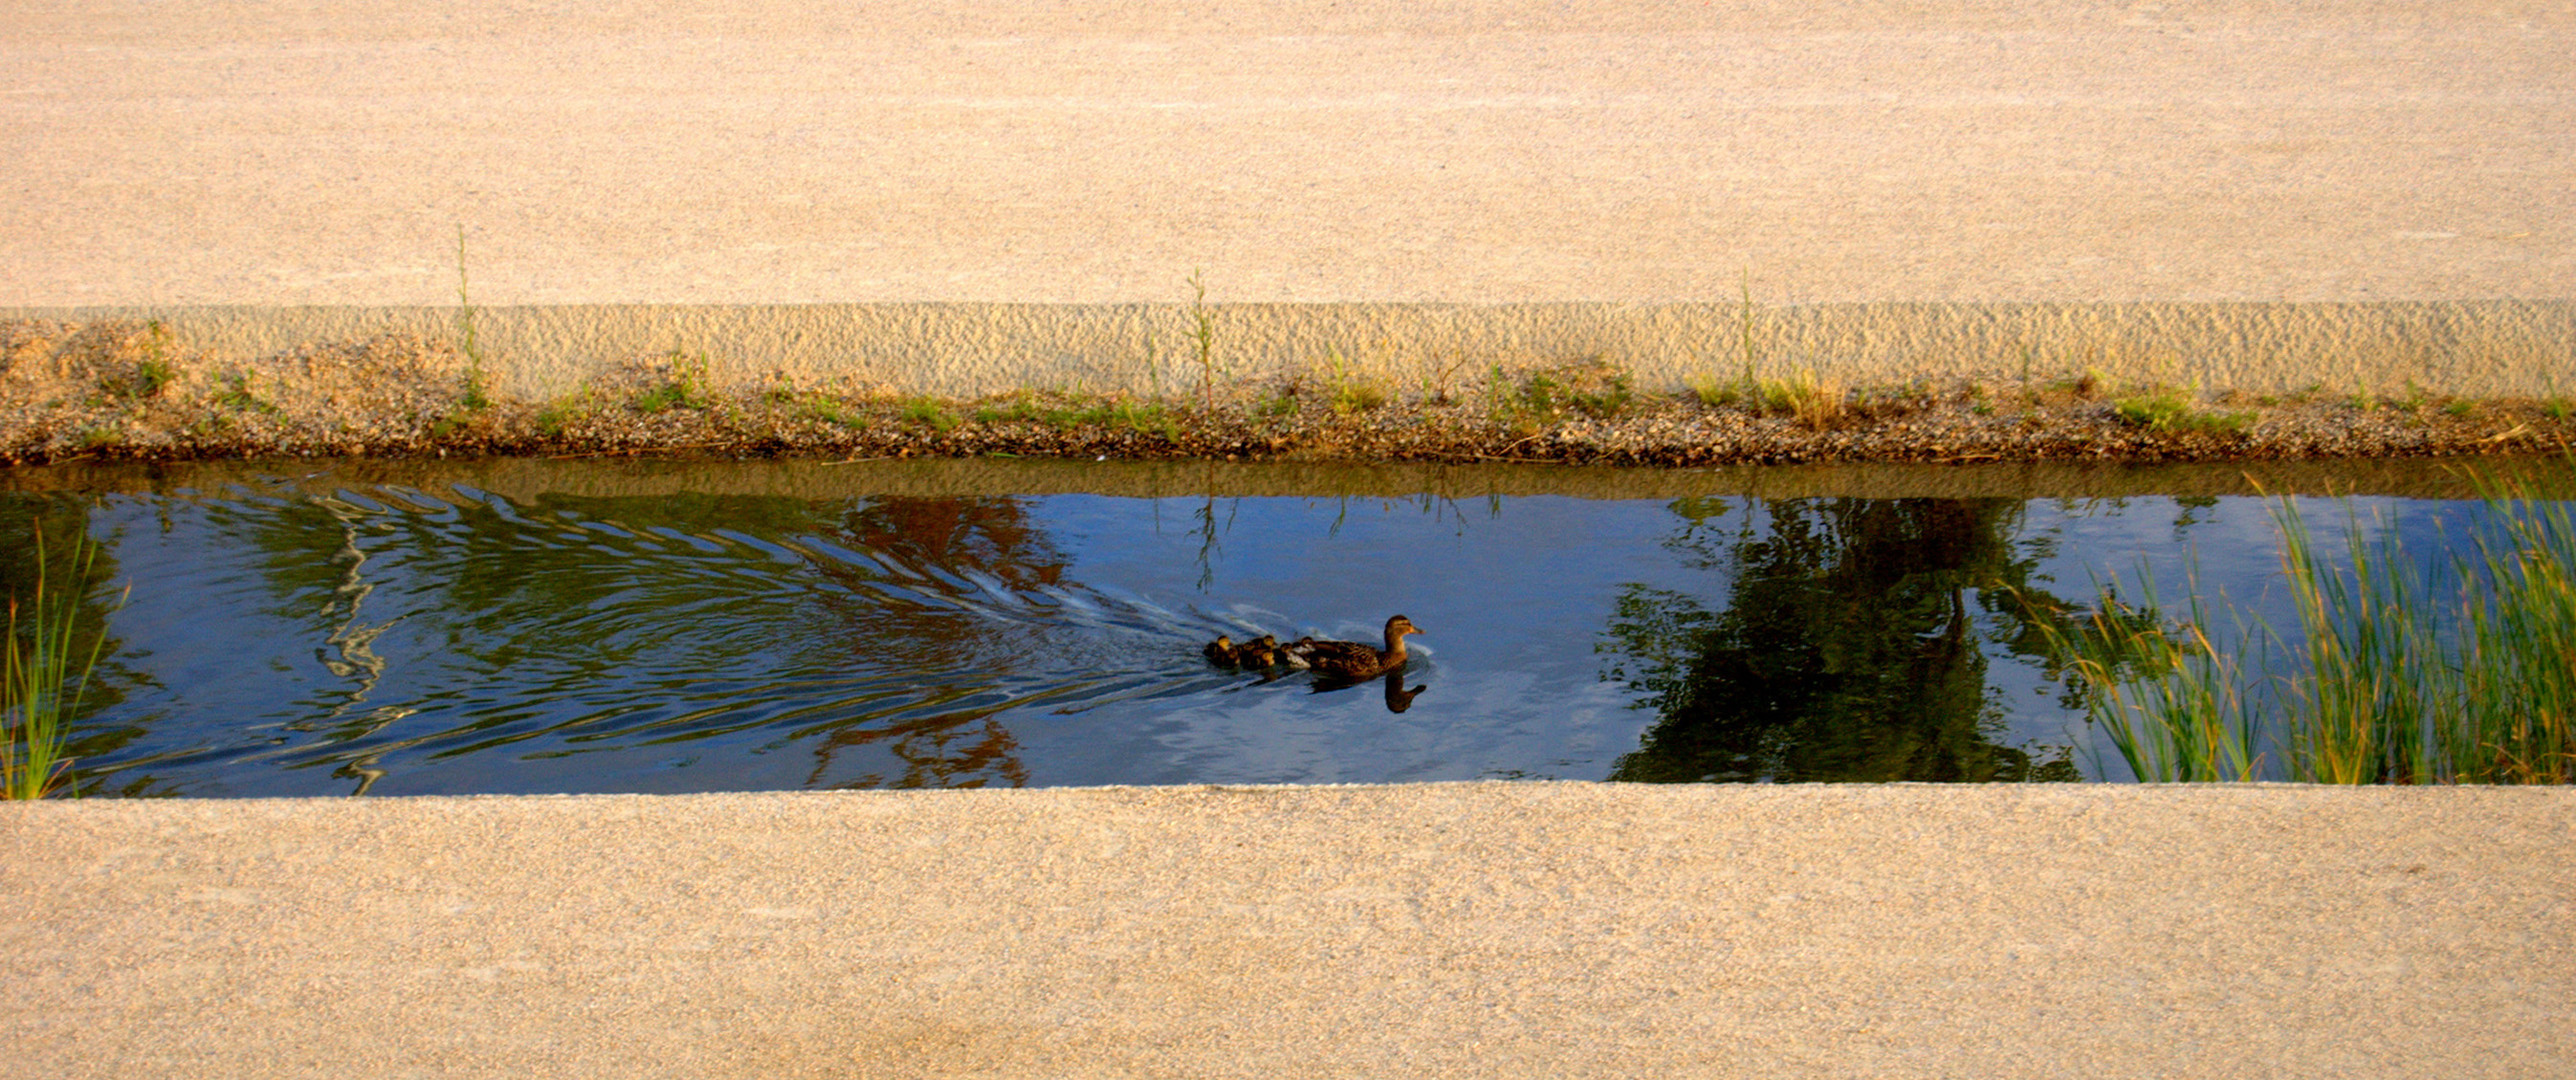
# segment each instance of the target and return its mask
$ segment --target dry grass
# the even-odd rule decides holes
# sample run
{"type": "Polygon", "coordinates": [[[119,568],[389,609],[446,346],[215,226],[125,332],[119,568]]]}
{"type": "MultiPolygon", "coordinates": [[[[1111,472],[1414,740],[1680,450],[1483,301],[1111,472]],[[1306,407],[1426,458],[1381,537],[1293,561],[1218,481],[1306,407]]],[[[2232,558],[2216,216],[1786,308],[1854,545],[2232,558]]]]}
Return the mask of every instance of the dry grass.
{"type": "Polygon", "coordinates": [[[1756,397],[1762,409],[1768,413],[1791,416],[1801,425],[1811,430],[1825,430],[1839,423],[1849,410],[1850,392],[1840,382],[1823,379],[1812,371],[1802,371],[1790,378],[1761,380],[1757,383],[1756,397]]]}

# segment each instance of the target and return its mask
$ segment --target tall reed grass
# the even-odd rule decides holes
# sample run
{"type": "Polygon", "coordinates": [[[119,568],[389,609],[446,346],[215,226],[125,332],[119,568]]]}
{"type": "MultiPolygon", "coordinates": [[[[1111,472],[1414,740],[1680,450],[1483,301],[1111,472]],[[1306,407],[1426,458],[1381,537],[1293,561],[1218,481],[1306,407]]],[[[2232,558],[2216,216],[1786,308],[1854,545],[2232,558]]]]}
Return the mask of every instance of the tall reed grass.
{"type": "Polygon", "coordinates": [[[2393,534],[2363,528],[2356,514],[2343,561],[2324,559],[2293,498],[2274,504],[2284,569],[2299,624],[2294,648],[2267,624],[2250,633],[2240,619],[2232,650],[2213,643],[2209,610],[2195,587],[2188,616],[2175,623],[2119,599],[2116,582],[2093,613],[2064,627],[2049,619],[2034,620],[2087,692],[2088,712],[2140,780],[2165,782],[2278,778],[2319,783],[2576,783],[2576,528],[2566,506],[2488,487],[2488,517],[2449,560],[2417,563],[2393,534]]]}
{"type": "MultiPolygon", "coordinates": [[[[68,749],[69,726],[85,693],[106,637],[94,638],[85,657],[75,666],[74,628],[80,612],[80,595],[47,590],[42,532],[38,530],[35,543],[36,571],[32,594],[23,604],[16,595],[8,599],[8,633],[0,655],[0,799],[37,799],[65,790],[76,792],[68,749]]],[[[87,581],[99,548],[84,539],[75,542],[69,581],[87,581]]]]}
{"type": "Polygon", "coordinates": [[[2493,586],[2497,603],[2469,606],[2462,661],[2458,667],[2460,715],[2438,728],[2439,753],[2452,762],[2475,762],[2476,769],[2458,769],[2456,778],[2467,782],[2576,783],[2576,526],[2567,503],[2503,497],[2490,490],[2490,502],[2512,507],[2512,513],[2478,541],[2476,567],[2493,586]]]}
{"type": "MultiPolygon", "coordinates": [[[[2136,607],[2119,600],[2116,583],[2104,591],[2100,604],[2069,632],[2047,618],[2033,620],[2054,641],[2069,670],[2090,689],[2088,707],[2136,778],[2159,782],[2257,780],[2263,759],[2257,749],[2258,717],[2238,681],[2236,657],[2222,651],[2203,628],[2210,616],[2194,578],[2188,618],[2169,626],[2154,606],[2136,607]]],[[[2156,592],[2151,575],[2143,590],[2152,597],[2156,592]]]]}

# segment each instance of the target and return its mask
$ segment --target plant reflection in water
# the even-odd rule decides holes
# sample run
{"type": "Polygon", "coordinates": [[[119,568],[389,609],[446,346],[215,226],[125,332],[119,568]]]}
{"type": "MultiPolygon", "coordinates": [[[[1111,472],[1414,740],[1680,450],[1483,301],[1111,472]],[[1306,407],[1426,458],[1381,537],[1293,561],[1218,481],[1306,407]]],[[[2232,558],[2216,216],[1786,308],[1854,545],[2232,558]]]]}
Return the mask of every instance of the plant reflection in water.
{"type": "MultiPolygon", "coordinates": [[[[1680,781],[2069,780],[2094,762],[2080,699],[2037,623],[2074,609],[2049,590],[2180,551],[2201,534],[2271,533],[2262,500],[1691,496],[1677,499],[1449,498],[871,494],[833,497],[618,488],[624,474],[569,471],[504,495],[460,485],[262,478],[52,494],[0,493],[0,519],[98,539],[100,572],[134,584],[128,608],[84,610],[77,634],[108,644],[72,738],[86,794],[261,795],[1387,781],[1513,777],[1680,781]],[[1397,606],[1439,630],[1400,669],[1358,681],[1212,667],[1200,651],[1215,636],[1368,640],[1397,606]]],[[[2279,576],[2272,550],[2201,545],[2204,577],[2246,593],[2279,576]]],[[[2399,524],[2466,512],[2449,503],[2390,501],[2399,524]]],[[[23,552],[0,550],[0,579],[29,564],[23,552]]],[[[762,465],[744,464],[742,491],[759,491],[762,465]]]]}
{"type": "Polygon", "coordinates": [[[1694,594],[1634,584],[1622,590],[1602,648],[1610,657],[1604,677],[1620,682],[1658,715],[1638,750],[1619,759],[1611,778],[1648,781],[1753,780],[1981,781],[2078,779],[2064,753],[2043,758],[1993,740],[2006,726],[1987,677],[1990,659],[1979,638],[2027,656],[2033,639],[2000,586],[2034,592],[2035,554],[2015,546],[2025,503],[2006,499],[1820,499],[1777,499],[1744,506],[1731,534],[1705,527],[1733,507],[1707,504],[1677,509],[1692,523],[1667,545],[1699,568],[1722,572],[1731,580],[1728,605],[1712,612],[1694,594]]]}

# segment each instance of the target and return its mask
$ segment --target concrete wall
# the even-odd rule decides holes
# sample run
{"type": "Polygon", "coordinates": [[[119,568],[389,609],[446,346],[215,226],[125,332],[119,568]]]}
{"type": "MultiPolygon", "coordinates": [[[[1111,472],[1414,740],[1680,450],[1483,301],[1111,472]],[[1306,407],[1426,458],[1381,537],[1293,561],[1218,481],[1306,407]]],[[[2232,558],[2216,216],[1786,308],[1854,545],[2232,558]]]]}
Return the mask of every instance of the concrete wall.
{"type": "Polygon", "coordinates": [[[315,14],[246,0],[151,6],[71,0],[13,14],[0,71],[0,314],[158,316],[188,345],[239,358],[386,329],[444,336],[470,283],[480,337],[511,394],[559,394],[606,365],[677,348],[744,378],[767,369],[959,396],[1027,385],[1151,391],[1193,385],[1192,281],[1205,283],[1219,362],[1240,378],[1344,359],[1400,381],[1472,378],[1484,366],[1600,357],[1660,387],[1744,370],[1748,291],[1756,369],[1869,383],[1932,375],[2045,378],[2081,370],[2260,389],[2311,385],[2529,395],[2576,383],[2576,12],[2557,0],[2414,3],[1744,0],[1712,4],[1545,2],[872,5],[862,14],[767,1],[456,10],[429,0],[315,14]]]}
{"type": "MultiPolygon", "coordinates": [[[[839,385],[948,396],[979,396],[1024,387],[1183,395],[1199,388],[1198,319],[1204,314],[1219,383],[1320,371],[1336,362],[1403,387],[1474,388],[1497,363],[1509,368],[1596,359],[1631,370],[1648,389],[1681,389],[1695,378],[1806,373],[1855,385],[1892,384],[1922,377],[2044,381],[2096,369],[2120,379],[2249,389],[2399,390],[2412,383],[2437,392],[2483,396],[2538,396],[2576,389],[2576,301],[2487,300],[2365,303],[1867,303],[1775,305],[1737,303],[1295,304],[1290,303],[643,305],[504,306],[473,309],[472,327],[502,392],[534,400],[563,394],[620,363],[673,352],[705,356],[718,382],[757,382],[783,371],[803,385],[839,385]]],[[[223,362],[245,362],[304,344],[397,332],[460,341],[460,307],[234,307],[0,308],[0,318],[161,320],[179,350],[223,362]]]]}

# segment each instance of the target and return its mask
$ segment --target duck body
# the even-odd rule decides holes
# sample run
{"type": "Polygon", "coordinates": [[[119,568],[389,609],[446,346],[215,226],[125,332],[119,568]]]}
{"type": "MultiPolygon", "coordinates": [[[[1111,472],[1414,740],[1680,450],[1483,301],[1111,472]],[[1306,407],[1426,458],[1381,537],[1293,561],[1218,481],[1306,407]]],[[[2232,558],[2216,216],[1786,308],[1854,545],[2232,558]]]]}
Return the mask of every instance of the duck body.
{"type": "Polygon", "coordinates": [[[1390,617],[1385,628],[1385,646],[1381,648],[1357,642],[1302,638],[1285,646],[1283,650],[1295,666],[1310,668],[1319,674],[1339,679],[1358,680],[1401,669],[1408,661],[1403,637],[1422,632],[1401,614],[1390,617]]]}

